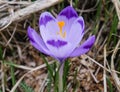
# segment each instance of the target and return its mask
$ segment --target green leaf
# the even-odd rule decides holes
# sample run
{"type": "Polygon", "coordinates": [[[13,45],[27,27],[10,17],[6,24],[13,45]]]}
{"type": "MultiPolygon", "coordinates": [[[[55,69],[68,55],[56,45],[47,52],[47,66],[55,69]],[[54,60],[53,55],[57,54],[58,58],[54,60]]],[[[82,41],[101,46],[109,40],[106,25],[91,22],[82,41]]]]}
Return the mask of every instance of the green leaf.
{"type": "Polygon", "coordinates": [[[15,75],[14,67],[12,66],[10,66],[10,71],[11,69],[10,73],[12,81],[12,85],[14,86],[16,82],[15,77],[14,73],[15,75]]]}
{"type": "MultiPolygon", "coordinates": [[[[59,82],[59,71],[55,71],[54,82],[54,92],[58,92],[59,82]]],[[[54,64],[56,65],[55,68],[58,68],[56,64],[58,63],[54,64]]]]}
{"type": "Polygon", "coordinates": [[[51,92],[51,86],[52,88],[51,84],[53,83],[52,80],[53,82],[52,78],[53,80],[52,76],[51,76],[49,71],[48,70],[48,74],[47,83],[47,92],[51,92]]]}
{"type": "Polygon", "coordinates": [[[54,73],[52,68],[51,67],[48,63],[48,62],[45,58],[45,56],[41,54],[41,55],[43,59],[43,60],[47,66],[47,68],[51,76],[54,77],[53,73],[54,73]]]}
{"type": "Polygon", "coordinates": [[[118,19],[117,14],[114,14],[112,24],[109,36],[108,41],[108,46],[109,44],[111,41],[111,40],[114,41],[115,46],[116,44],[116,37],[114,37],[116,36],[112,37],[114,33],[115,35],[117,31],[118,21],[118,19]]]}
{"type": "Polygon", "coordinates": [[[64,63],[64,67],[63,71],[64,69],[63,74],[63,89],[66,90],[67,86],[67,78],[69,73],[70,63],[69,65],[69,60],[68,59],[64,62],[65,64],[64,63]]]}
{"type": "Polygon", "coordinates": [[[93,34],[96,34],[98,30],[100,22],[100,19],[101,15],[100,17],[101,11],[102,7],[101,9],[102,5],[102,1],[100,0],[99,0],[99,4],[98,5],[96,14],[95,19],[95,24],[93,28],[93,34]]]}

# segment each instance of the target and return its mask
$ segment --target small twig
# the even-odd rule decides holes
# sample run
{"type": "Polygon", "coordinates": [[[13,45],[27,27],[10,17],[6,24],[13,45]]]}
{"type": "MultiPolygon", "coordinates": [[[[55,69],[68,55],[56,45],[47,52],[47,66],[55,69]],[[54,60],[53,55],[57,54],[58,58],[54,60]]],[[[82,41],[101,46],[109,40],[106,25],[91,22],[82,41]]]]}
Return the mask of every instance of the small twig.
{"type": "Polygon", "coordinates": [[[98,49],[96,53],[96,57],[102,49],[106,42],[108,37],[106,37],[99,48],[98,49]]]}
{"type": "Polygon", "coordinates": [[[77,12],[83,12],[81,13],[92,12],[96,10],[95,8],[98,6],[100,0],[97,0],[96,4],[91,8],[87,9],[76,9],[77,12]]]}
{"type": "Polygon", "coordinates": [[[102,67],[98,67],[95,73],[95,76],[98,74],[101,68],[102,67]]]}
{"type": "Polygon", "coordinates": [[[96,83],[100,83],[99,82],[93,73],[87,65],[87,67],[92,77],[96,83]]]}
{"type": "Polygon", "coordinates": [[[29,5],[33,2],[23,1],[0,1],[0,3],[11,4],[15,4],[22,5],[20,4],[25,5],[29,5]]]}
{"type": "MultiPolygon", "coordinates": [[[[0,20],[0,25],[2,25],[4,27],[0,28],[0,31],[3,30],[8,27],[12,23],[14,17],[14,12],[12,8],[9,9],[9,12],[10,12],[10,16],[8,16],[8,20],[6,21],[6,20],[4,20],[2,21],[2,20],[0,20]],[[8,22],[6,23],[6,22],[8,22]],[[5,26],[4,26],[5,25],[5,26]]],[[[1,26],[0,26],[1,27],[1,26]]]]}
{"type": "Polygon", "coordinates": [[[42,83],[41,87],[40,87],[38,92],[44,92],[44,89],[46,85],[45,84],[48,77],[48,73],[46,76],[47,77],[45,77],[43,82],[42,83]]]}
{"type": "MultiPolygon", "coordinates": [[[[8,42],[6,37],[3,33],[2,31],[0,34],[2,37],[4,42],[7,43],[8,42]]],[[[8,45],[10,48],[11,50],[12,48],[12,47],[9,43],[8,45]]],[[[5,45],[4,44],[4,46],[5,46],[5,45]]]]}
{"type": "Polygon", "coordinates": [[[108,72],[111,73],[111,71],[115,71],[113,72],[120,74],[120,72],[113,69],[108,68],[110,69],[108,69],[106,68],[102,65],[87,55],[85,55],[86,57],[99,66],[104,69],[108,72]]]}
{"type": "Polygon", "coordinates": [[[111,58],[111,69],[113,69],[111,70],[111,74],[114,80],[118,90],[120,92],[120,82],[118,76],[115,71],[112,71],[112,70],[116,70],[115,69],[114,64],[114,59],[116,54],[118,50],[118,48],[120,44],[120,40],[119,40],[115,48],[111,58]]]}
{"type": "Polygon", "coordinates": [[[96,64],[102,68],[109,72],[112,72],[109,70],[99,63],[87,55],[85,55],[85,56],[96,64]]]}
{"type": "MultiPolygon", "coordinates": [[[[103,74],[104,86],[104,92],[107,92],[107,87],[106,76],[106,72],[105,68],[103,74]]],[[[104,66],[106,69],[106,61],[107,63],[106,56],[106,44],[104,47],[104,66]]]]}
{"type": "Polygon", "coordinates": [[[101,28],[102,29],[100,29],[95,42],[95,47],[99,42],[99,40],[103,31],[104,27],[105,29],[105,24],[103,24],[101,28]]]}
{"type": "MultiPolygon", "coordinates": [[[[82,11],[84,9],[87,3],[87,0],[85,0],[85,1],[82,7],[82,11]]],[[[83,12],[80,12],[80,14],[81,16],[83,12]]]]}
{"type": "Polygon", "coordinates": [[[0,11],[1,11],[7,8],[6,6],[9,4],[4,4],[0,6],[0,11]]]}
{"type": "Polygon", "coordinates": [[[87,68],[95,82],[98,83],[99,83],[99,82],[95,76],[92,71],[89,67],[89,65],[85,63],[85,59],[84,61],[85,57],[84,59],[80,61],[81,65],[82,63],[86,68],[87,66],[87,68]]]}
{"type": "Polygon", "coordinates": [[[12,34],[10,38],[7,42],[5,46],[5,47],[8,46],[8,45],[12,39],[15,33],[17,28],[17,24],[16,24],[12,34]]]}
{"type": "Polygon", "coordinates": [[[70,0],[70,6],[73,6],[73,0],[70,0]]]}
{"type": "Polygon", "coordinates": [[[119,21],[120,23],[120,1],[118,0],[112,0],[113,3],[115,7],[119,21]]]}

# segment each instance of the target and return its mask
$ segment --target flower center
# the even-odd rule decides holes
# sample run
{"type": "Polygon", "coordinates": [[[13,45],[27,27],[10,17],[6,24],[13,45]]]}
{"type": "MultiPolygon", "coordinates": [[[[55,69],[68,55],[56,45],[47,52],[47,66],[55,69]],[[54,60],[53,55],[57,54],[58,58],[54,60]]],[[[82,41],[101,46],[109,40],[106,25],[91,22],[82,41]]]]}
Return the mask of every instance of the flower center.
{"type": "Polygon", "coordinates": [[[63,38],[67,37],[66,36],[66,32],[62,32],[64,31],[62,30],[65,24],[65,22],[63,21],[59,21],[58,24],[60,30],[58,30],[60,31],[56,33],[59,35],[63,38]]]}

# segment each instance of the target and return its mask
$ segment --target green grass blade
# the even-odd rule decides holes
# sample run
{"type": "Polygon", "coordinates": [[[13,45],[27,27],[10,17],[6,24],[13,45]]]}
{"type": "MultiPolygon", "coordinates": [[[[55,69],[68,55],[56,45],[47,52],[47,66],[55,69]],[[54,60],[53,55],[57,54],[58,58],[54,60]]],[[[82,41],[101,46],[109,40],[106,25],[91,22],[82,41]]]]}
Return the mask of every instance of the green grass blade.
{"type": "Polygon", "coordinates": [[[69,73],[70,63],[69,65],[69,61],[68,58],[65,62],[64,66],[63,77],[63,89],[66,90],[67,86],[67,77],[69,73]]]}
{"type": "Polygon", "coordinates": [[[23,92],[33,92],[35,91],[24,82],[21,82],[20,84],[21,88],[25,91],[23,92]]]}
{"type": "Polygon", "coordinates": [[[74,85],[73,92],[78,92],[76,91],[79,86],[79,82],[77,80],[77,75],[78,71],[77,68],[76,68],[74,76],[74,80],[73,78],[74,82],[73,80],[74,85]]]}
{"type": "MultiPolygon", "coordinates": [[[[49,71],[48,72],[48,79],[47,88],[47,92],[51,92],[51,86],[52,88],[51,84],[55,84],[55,77],[56,73],[57,72],[53,71],[54,73],[52,77],[49,71]],[[53,78],[53,76],[54,76],[54,77],[53,78]]],[[[56,62],[55,62],[49,66],[54,70],[55,70],[56,66],[56,62]]],[[[54,91],[56,87],[54,85],[54,91]]]]}
{"type": "Polygon", "coordinates": [[[48,63],[48,62],[45,58],[45,56],[41,54],[41,56],[43,59],[43,60],[47,66],[47,68],[51,76],[54,77],[53,73],[54,73],[53,69],[51,67],[48,63]]]}
{"type": "Polygon", "coordinates": [[[4,61],[4,64],[6,64],[13,67],[16,67],[19,66],[11,61],[4,61]]]}
{"type": "Polygon", "coordinates": [[[116,34],[117,31],[117,26],[118,26],[118,17],[117,17],[117,14],[114,14],[114,17],[113,17],[113,22],[112,22],[111,30],[110,30],[109,38],[108,38],[108,44],[111,42],[111,40],[114,41],[114,44],[116,44],[116,37],[115,36],[112,38],[112,36],[113,34],[116,34]],[[113,40],[112,39],[113,39],[113,40]]]}
{"type": "Polygon", "coordinates": [[[98,4],[99,3],[98,5],[96,14],[95,19],[95,26],[93,28],[93,34],[96,34],[98,30],[100,22],[100,20],[99,22],[101,15],[100,17],[101,11],[102,7],[101,9],[102,5],[102,0],[99,0],[98,4]]]}
{"type": "Polygon", "coordinates": [[[101,9],[102,5],[102,1],[100,0],[99,0],[99,4],[98,5],[96,14],[96,18],[95,18],[97,22],[100,18],[101,11],[102,7],[101,9]]]}
{"type": "Polygon", "coordinates": [[[16,82],[15,76],[14,73],[15,75],[14,67],[12,66],[10,66],[10,71],[11,69],[10,73],[12,81],[12,86],[14,86],[16,82]]]}
{"type": "Polygon", "coordinates": [[[0,60],[3,60],[3,53],[1,45],[0,48],[0,60]]]}
{"type": "MultiPolygon", "coordinates": [[[[57,71],[59,70],[55,71],[54,82],[54,92],[58,92],[58,89],[59,85],[58,87],[59,83],[59,71],[57,71]]],[[[55,68],[59,68],[57,66],[57,63],[55,63],[55,68]]]]}
{"type": "Polygon", "coordinates": [[[47,92],[51,92],[51,89],[52,85],[51,87],[52,82],[52,78],[53,79],[49,71],[48,70],[48,74],[47,83],[47,92]]]}
{"type": "Polygon", "coordinates": [[[106,80],[107,78],[107,83],[109,87],[109,92],[114,92],[112,84],[109,78],[107,76],[106,80]]]}

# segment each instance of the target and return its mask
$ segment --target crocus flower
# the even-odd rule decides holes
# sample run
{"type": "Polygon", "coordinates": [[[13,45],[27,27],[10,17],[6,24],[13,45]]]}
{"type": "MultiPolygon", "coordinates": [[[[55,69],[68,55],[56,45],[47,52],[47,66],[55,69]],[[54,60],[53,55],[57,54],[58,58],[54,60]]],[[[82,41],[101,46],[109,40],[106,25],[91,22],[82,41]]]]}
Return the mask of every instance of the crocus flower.
{"type": "Polygon", "coordinates": [[[94,43],[95,41],[95,37],[94,35],[88,38],[84,43],[80,44],[80,43],[82,39],[84,34],[84,30],[85,26],[83,17],[78,15],[74,9],[70,6],[69,6],[64,9],[58,14],[57,18],[56,18],[49,13],[50,12],[45,12],[41,14],[39,20],[39,24],[40,34],[37,33],[33,28],[29,27],[28,28],[28,34],[31,44],[37,49],[41,52],[45,54],[49,55],[54,58],[60,61],[61,62],[65,60],[66,58],[70,57],[74,57],[79,56],[88,52],[94,43]]]}

